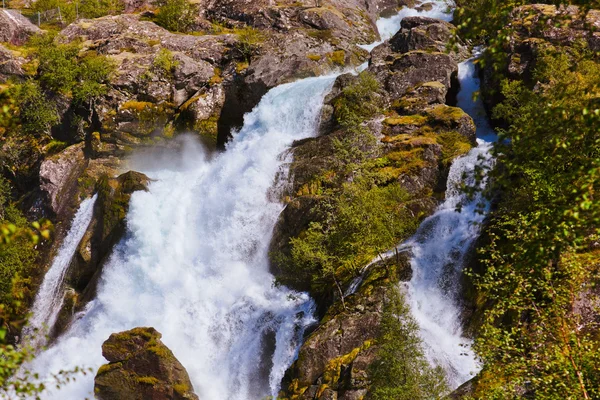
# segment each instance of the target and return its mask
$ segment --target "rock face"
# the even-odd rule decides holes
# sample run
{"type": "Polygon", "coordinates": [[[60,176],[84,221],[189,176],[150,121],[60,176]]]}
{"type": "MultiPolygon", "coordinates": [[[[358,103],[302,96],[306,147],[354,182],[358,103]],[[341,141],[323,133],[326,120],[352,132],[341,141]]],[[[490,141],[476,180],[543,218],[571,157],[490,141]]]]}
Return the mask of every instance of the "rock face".
{"type": "Polygon", "coordinates": [[[81,175],[87,164],[84,152],[84,144],[82,143],[69,147],[60,153],[43,161],[40,167],[40,187],[42,191],[46,193],[49,199],[50,208],[55,215],[59,216],[66,213],[68,207],[73,205],[69,198],[72,197],[77,184],[77,177],[81,175]]]}
{"type": "Polygon", "coordinates": [[[15,45],[21,45],[25,43],[31,35],[43,32],[37,26],[33,24],[17,10],[3,9],[0,12],[0,42],[8,42],[15,45]]]}
{"type": "Polygon", "coordinates": [[[454,46],[449,45],[454,37],[456,28],[450,23],[432,18],[415,16],[417,17],[405,17],[401,23],[401,29],[390,41],[391,48],[396,52],[405,53],[416,50],[439,52],[445,52],[449,47],[452,51],[450,53],[454,60],[458,62],[463,61],[469,57],[470,53],[466,45],[459,40],[454,46]]]}
{"type": "Polygon", "coordinates": [[[301,349],[297,360],[287,372],[283,380],[280,399],[339,399],[351,400],[364,398],[368,394],[369,380],[369,367],[377,356],[377,340],[380,335],[379,329],[389,284],[410,279],[411,273],[406,253],[401,255],[396,259],[390,259],[375,265],[369,270],[358,290],[346,298],[345,309],[338,303],[330,308],[317,329],[306,340],[301,349]]]}
{"type": "Polygon", "coordinates": [[[98,400],[197,400],[198,396],[194,394],[192,385],[186,370],[167,347],[160,340],[161,334],[153,328],[136,328],[125,332],[112,334],[102,347],[102,354],[110,362],[104,365],[98,370],[95,380],[94,392],[98,400]]]}
{"type": "Polygon", "coordinates": [[[15,55],[10,51],[0,44],[0,83],[4,83],[10,78],[22,79],[24,76],[24,72],[22,67],[25,62],[24,58],[15,55]]]}
{"type": "MultiPolygon", "coordinates": [[[[363,155],[374,164],[382,166],[369,171],[377,176],[380,187],[396,182],[410,194],[411,200],[405,205],[413,215],[423,218],[433,212],[444,191],[449,166],[454,158],[467,152],[475,142],[475,126],[473,120],[461,109],[447,105],[457,91],[457,61],[468,57],[465,49],[452,54],[443,53],[452,35],[453,27],[445,22],[426,18],[407,18],[400,33],[391,40],[373,50],[366,73],[376,80],[380,88],[379,96],[380,112],[362,124],[377,140],[376,147],[363,155]]],[[[319,303],[321,322],[301,347],[298,358],[286,374],[280,395],[284,399],[361,399],[368,395],[370,366],[377,356],[382,310],[391,284],[410,279],[411,273],[407,253],[371,266],[357,291],[349,292],[352,276],[341,282],[343,296],[334,290],[329,296],[310,292],[319,303]]],[[[291,187],[287,195],[287,204],[275,229],[272,245],[273,254],[290,252],[290,238],[301,237],[311,222],[322,222],[318,209],[323,197],[315,186],[315,181],[324,186],[336,184],[319,177],[336,176],[343,173],[336,165],[336,142],[349,135],[336,119],[336,108],[346,89],[360,85],[361,77],[341,75],[326,101],[321,121],[321,136],[297,142],[293,147],[294,160],[290,168],[291,187]]],[[[280,275],[281,281],[300,290],[313,290],[309,284],[290,282],[280,275]]],[[[274,274],[281,274],[277,260],[273,260],[274,274]]],[[[352,175],[338,180],[350,183],[352,175]]]]}

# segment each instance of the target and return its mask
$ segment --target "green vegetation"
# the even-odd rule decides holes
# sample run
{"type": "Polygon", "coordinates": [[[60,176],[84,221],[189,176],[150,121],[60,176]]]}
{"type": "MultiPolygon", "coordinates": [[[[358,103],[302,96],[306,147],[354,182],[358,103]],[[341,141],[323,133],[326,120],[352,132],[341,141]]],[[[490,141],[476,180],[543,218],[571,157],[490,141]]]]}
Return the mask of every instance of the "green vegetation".
{"type": "MultiPolygon", "coordinates": [[[[26,371],[16,379],[14,375],[21,367],[23,363],[32,359],[33,355],[32,349],[27,346],[21,346],[17,349],[12,343],[13,339],[11,335],[15,335],[22,327],[26,319],[26,306],[32,295],[30,278],[37,256],[35,246],[41,238],[49,239],[51,225],[45,221],[29,224],[22,214],[12,202],[10,185],[5,179],[0,177],[0,397],[5,398],[27,398],[44,390],[44,384],[37,382],[36,378],[26,371]],[[8,392],[14,392],[9,397],[8,392]]],[[[57,377],[59,383],[61,378],[57,377]]]]}
{"type": "Polygon", "coordinates": [[[29,79],[22,84],[14,86],[8,95],[16,100],[17,111],[21,123],[21,127],[24,133],[30,134],[38,137],[42,135],[50,136],[50,129],[59,122],[58,114],[53,103],[49,102],[36,80],[29,79]]]}
{"type": "Polygon", "coordinates": [[[372,380],[369,395],[371,400],[425,400],[442,398],[447,391],[444,372],[441,367],[432,368],[425,357],[421,346],[422,342],[418,334],[419,327],[412,317],[403,297],[394,286],[389,289],[390,299],[385,306],[381,326],[381,335],[378,340],[379,348],[377,354],[377,359],[371,366],[370,376],[372,380]]]}
{"type": "MultiPolygon", "coordinates": [[[[51,20],[52,23],[59,23],[63,25],[69,24],[75,21],[77,17],[82,18],[97,18],[108,15],[117,15],[123,12],[124,8],[124,4],[118,0],[78,0],[74,1],[70,0],[39,0],[32,4],[32,11],[37,14],[52,13],[51,20]],[[57,10],[60,8],[60,16],[57,10]]],[[[41,19],[49,18],[45,16],[41,19]]]]}
{"type": "Polygon", "coordinates": [[[379,145],[377,139],[363,123],[381,111],[378,82],[369,74],[363,72],[352,85],[346,87],[334,103],[334,117],[342,131],[333,141],[333,156],[329,165],[316,175],[299,190],[298,196],[311,196],[319,200],[314,210],[319,215],[304,232],[290,241],[291,249],[288,259],[280,263],[291,271],[286,275],[287,283],[310,282],[310,290],[316,294],[324,294],[335,288],[341,294],[341,287],[367,263],[412,233],[417,225],[417,217],[406,208],[411,196],[397,183],[380,182],[378,171],[387,161],[379,157],[379,145]]]}
{"type": "Polygon", "coordinates": [[[79,58],[79,47],[76,43],[66,44],[58,43],[52,35],[45,35],[34,38],[31,44],[34,48],[34,52],[39,60],[39,64],[37,72],[42,87],[49,92],[59,94],[72,95],[75,102],[81,103],[92,100],[96,97],[106,93],[107,89],[106,85],[110,74],[114,71],[114,67],[107,58],[94,52],[89,52],[79,58]]]}
{"type": "Polygon", "coordinates": [[[338,285],[358,273],[361,268],[377,255],[385,251],[413,232],[418,223],[405,206],[410,197],[398,184],[381,187],[374,186],[365,180],[360,179],[356,182],[344,185],[340,193],[329,193],[329,197],[321,203],[322,222],[313,222],[305,232],[299,236],[291,239],[291,261],[288,265],[293,274],[289,274],[291,279],[298,279],[304,282],[311,282],[311,289],[317,293],[327,292],[333,284],[338,285]]]}
{"type": "Polygon", "coordinates": [[[160,8],[155,20],[156,23],[166,29],[176,32],[188,32],[192,29],[195,22],[195,18],[198,11],[196,7],[187,0],[166,0],[159,3],[158,4],[160,8]]]}
{"type": "Polygon", "coordinates": [[[172,77],[172,75],[179,64],[179,62],[174,58],[173,54],[169,49],[161,48],[153,61],[152,68],[154,71],[160,74],[165,77],[172,77]]]}
{"type": "Polygon", "coordinates": [[[235,46],[238,51],[245,60],[249,62],[252,56],[257,52],[259,48],[261,43],[265,40],[263,33],[256,29],[250,26],[246,26],[242,28],[234,30],[234,32],[238,37],[238,41],[235,46]]]}
{"type": "MultiPolygon", "coordinates": [[[[476,349],[486,364],[478,380],[474,397],[484,399],[530,398],[541,399],[600,399],[600,338],[596,321],[582,310],[586,303],[592,314],[599,312],[600,255],[595,244],[600,236],[600,203],[596,197],[600,186],[600,61],[583,43],[557,47],[538,39],[531,79],[511,80],[503,75],[506,65],[504,42],[516,24],[506,25],[511,7],[526,1],[483,1],[464,1],[461,29],[470,36],[486,39],[490,47],[485,61],[497,74],[500,102],[494,109],[493,116],[506,126],[500,132],[501,140],[494,146],[500,167],[491,172],[494,184],[490,190],[499,195],[480,249],[479,264],[471,273],[476,289],[475,303],[483,312],[479,323],[476,349]]],[[[553,21],[559,27],[564,21],[553,21]]]]}

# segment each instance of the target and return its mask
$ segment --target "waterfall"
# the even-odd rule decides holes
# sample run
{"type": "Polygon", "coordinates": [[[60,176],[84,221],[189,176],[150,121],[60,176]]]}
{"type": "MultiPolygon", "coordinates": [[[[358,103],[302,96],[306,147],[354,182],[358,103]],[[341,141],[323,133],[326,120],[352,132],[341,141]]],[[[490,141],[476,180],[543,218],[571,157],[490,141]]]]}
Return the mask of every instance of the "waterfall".
{"type": "MultiPolygon", "coordinates": [[[[204,399],[261,399],[268,395],[276,395],[284,373],[296,356],[306,326],[313,322],[313,301],[305,294],[274,286],[268,263],[268,248],[273,228],[283,206],[271,192],[276,176],[285,173],[287,160],[280,155],[296,140],[316,135],[324,96],[330,91],[336,75],[305,79],[276,87],[268,92],[254,110],[245,116],[243,128],[235,134],[226,151],[210,159],[199,146],[186,146],[177,163],[167,163],[159,157],[146,156],[142,171],[154,179],[147,192],[137,192],[132,195],[127,221],[127,235],[115,249],[103,271],[97,296],[54,346],[39,355],[33,363],[32,369],[44,376],[77,366],[97,368],[106,362],[101,354],[101,344],[113,333],[139,326],[152,326],[163,334],[163,341],[187,369],[197,394],[204,399]]],[[[46,398],[76,400],[93,396],[93,374],[87,374],[57,391],[47,393],[46,398]]]]}
{"type": "MultiPolygon", "coordinates": [[[[479,89],[479,81],[472,59],[459,64],[459,79],[461,83],[461,90],[458,96],[458,105],[473,117],[477,127],[478,145],[466,155],[455,160],[451,167],[447,184],[446,198],[434,214],[423,221],[415,235],[402,246],[412,249],[411,265],[413,269],[413,277],[407,285],[408,293],[407,298],[413,315],[418,323],[428,359],[434,364],[440,365],[445,369],[450,387],[455,388],[471,378],[480,368],[477,358],[471,349],[471,341],[462,336],[461,318],[461,309],[459,298],[461,273],[464,266],[466,255],[479,235],[480,227],[488,208],[486,200],[479,194],[470,200],[461,189],[463,183],[475,185],[474,172],[477,165],[490,167],[493,162],[490,151],[495,135],[488,122],[481,100],[473,100],[473,96],[479,89]]],[[[486,185],[484,180],[480,185],[486,185]]]]}
{"type": "Polygon", "coordinates": [[[23,333],[32,340],[34,346],[44,345],[46,336],[54,326],[58,313],[62,306],[64,294],[63,290],[63,280],[75,252],[92,219],[94,206],[97,196],[96,194],[92,198],[82,201],[69,230],[60,248],[44,278],[35,298],[31,311],[32,315],[23,333]]]}
{"type": "MultiPolygon", "coordinates": [[[[286,175],[288,159],[281,156],[293,141],[316,135],[323,100],[335,81],[336,75],[305,79],[276,87],[268,92],[254,110],[245,116],[243,129],[235,133],[225,152],[211,158],[199,146],[187,145],[176,158],[147,155],[137,169],[152,178],[148,192],[135,192],[131,198],[126,235],[113,251],[100,279],[97,295],[52,347],[39,355],[30,368],[44,378],[78,366],[96,369],[107,361],[101,356],[101,346],[110,334],[140,326],[152,326],[163,334],[163,341],[187,369],[199,398],[236,400],[261,399],[269,395],[276,397],[283,374],[296,357],[306,327],[313,322],[314,302],[305,294],[273,286],[273,277],[268,270],[268,247],[276,220],[283,207],[272,194],[275,177],[286,175]]],[[[62,387],[45,393],[44,398],[74,400],[93,397],[93,374],[86,374],[62,387]]],[[[389,38],[399,29],[401,19],[410,14],[450,19],[446,3],[436,2],[432,10],[419,12],[405,7],[398,16],[377,21],[383,39],[389,38]]],[[[416,313],[423,308],[416,290],[421,290],[419,279],[410,282],[411,305],[416,313]]],[[[418,277],[420,268],[432,278],[416,256],[412,263],[418,277]]],[[[415,255],[418,246],[428,246],[417,233],[414,239],[415,255]]],[[[453,165],[452,179],[460,179],[458,162],[453,165]]],[[[462,160],[466,168],[475,161],[470,155],[462,160]]],[[[459,330],[449,333],[461,341],[459,330]]],[[[485,155],[486,144],[477,148],[485,155]]],[[[370,50],[381,42],[364,46],[370,50]]],[[[446,213],[454,212],[449,202],[446,213]]],[[[439,290],[439,299],[446,295],[439,290]]]]}

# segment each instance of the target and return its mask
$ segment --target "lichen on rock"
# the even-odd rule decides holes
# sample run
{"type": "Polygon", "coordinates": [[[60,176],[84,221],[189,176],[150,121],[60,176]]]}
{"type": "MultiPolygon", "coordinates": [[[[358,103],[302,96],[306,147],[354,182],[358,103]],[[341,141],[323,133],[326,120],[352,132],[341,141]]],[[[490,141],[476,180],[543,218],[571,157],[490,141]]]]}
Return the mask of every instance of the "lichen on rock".
{"type": "Polygon", "coordinates": [[[141,327],[127,331],[113,334],[104,343],[102,347],[102,354],[110,363],[101,366],[96,374],[94,392],[98,400],[197,400],[198,396],[193,391],[193,387],[186,370],[175,357],[169,348],[160,341],[161,334],[153,328],[141,327]]]}

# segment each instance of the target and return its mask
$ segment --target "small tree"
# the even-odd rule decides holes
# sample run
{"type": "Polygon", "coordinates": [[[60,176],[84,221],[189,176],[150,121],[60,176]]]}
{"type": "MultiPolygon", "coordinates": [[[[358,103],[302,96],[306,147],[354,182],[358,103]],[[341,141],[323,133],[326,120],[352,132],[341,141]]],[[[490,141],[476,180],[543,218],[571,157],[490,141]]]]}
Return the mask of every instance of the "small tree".
{"type": "Polygon", "coordinates": [[[166,29],[176,32],[188,32],[193,26],[197,12],[196,8],[186,0],[166,0],[161,6],[155,20],[156,23],[166,29]]]}
{"type": "Polygon", "coordinates": [[[445,379],[445,375],[441,367],[431,367],[424,355],[422,348],[422,342],[418,335],[418,326],[412,317],[403,297],[395,287],[391,287],[389,291],[389,300],[385,307],[381,327],[381,334],[378,342],[380,347],[377,353],[377,360],[371,365],[371,373],[372,385],[370,389],[370,398],[374,400],[419,400],[440,399],[446,394],[448,389],[445,379]]]}

